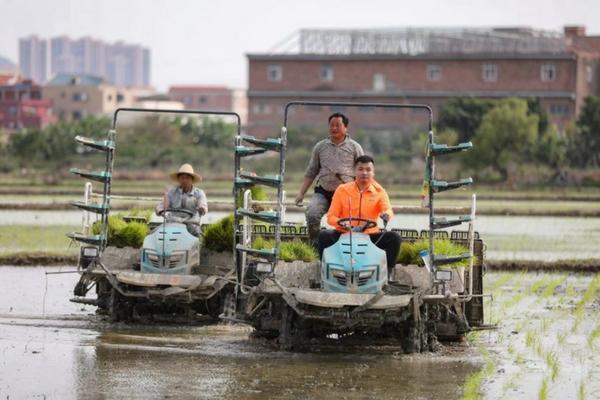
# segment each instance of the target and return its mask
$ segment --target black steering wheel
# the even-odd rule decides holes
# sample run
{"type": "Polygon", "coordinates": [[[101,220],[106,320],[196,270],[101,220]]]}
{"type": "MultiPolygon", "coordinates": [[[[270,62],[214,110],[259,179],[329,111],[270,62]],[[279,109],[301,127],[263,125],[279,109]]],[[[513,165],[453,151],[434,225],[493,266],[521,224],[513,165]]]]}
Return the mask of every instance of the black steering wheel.
{"type": "Polygon", "coordinates": [[[193,211],[187,209],[181,208],[167,208],[163,210],[162,210],[159,215],[164,215],[165,212],[181,212],[186,214],[191,217],[195,216],[196,213],[193,211]]]}
{"type": "Polygon", "coordinates": [[[348,217],[346,218],[342,218],[337,221],[339,226],[348,231],[357,232],[363,232],[367,229],[373,228],[373,227],[377,226],[377,222],[373,220],[365,218],[355,217],[348,217]],[[361,225],[353,226],[349,226],[350,221],[357,221],[362,223],[361,225]]]}

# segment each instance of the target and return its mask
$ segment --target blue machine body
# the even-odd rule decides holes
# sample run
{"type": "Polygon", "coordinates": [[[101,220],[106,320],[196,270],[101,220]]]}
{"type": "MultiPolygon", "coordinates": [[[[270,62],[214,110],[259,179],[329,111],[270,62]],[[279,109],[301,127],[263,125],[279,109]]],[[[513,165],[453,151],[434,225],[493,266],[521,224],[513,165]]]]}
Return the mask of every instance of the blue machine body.
{"type": "Polygon", "coordinates": [[[369,234],[354,232],[342,234],[337,242],[324,250],[321,265],[321,278],[325,292],[371,294],[379,292],[387,281],[388,277],[386,255],[385,251],[379,248],[371,242],[369,234]]]}
{"type": "Polygon", "coordinates": [[[193,266],[199,265],[199,239],[188,232],[186,225],[182,223],[168,222],[158,226],[144,239],[141,257],[141,272],[149,273],[168,274],[179,274],[186,275],[191,274],[193,266]]]}

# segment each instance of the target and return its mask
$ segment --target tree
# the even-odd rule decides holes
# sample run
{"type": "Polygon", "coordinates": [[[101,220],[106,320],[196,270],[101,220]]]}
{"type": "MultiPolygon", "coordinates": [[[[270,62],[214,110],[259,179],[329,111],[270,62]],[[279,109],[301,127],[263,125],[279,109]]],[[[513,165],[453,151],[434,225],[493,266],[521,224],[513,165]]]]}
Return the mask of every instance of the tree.
{"type": "Polygon", "coordinates": [[[524,161],[537,140],[539,117],[534,114],[528,115],[527,101],[520,99],[507,99],[501,101],[483,116],[480,126],[473,140],[475,151],[471,152],[465,158],[467,165],[477,170],[481,170],[488,167],[497,172],[503,181],[507,180],[510,166],[524,161]]]}
{"type": "Polygon", "coordinates": [[[472,139],[480,125],[483,117],[488,111],[494,107],[496,101],[469,97],[456,97],[448,100],[441,109],[437,124],[437,131],[448,130],[453,130],[458,132],[458,142],[466,142],[472,139]]]}
{"type": "Polygon", "coordinates": [[[600,96],[592,96],[585,98],[583,107],[577,121],[575,131],[569,138],[569,143],[568,158],[573,165],[582,167],[593,166],[600,166],[600,96]]]}

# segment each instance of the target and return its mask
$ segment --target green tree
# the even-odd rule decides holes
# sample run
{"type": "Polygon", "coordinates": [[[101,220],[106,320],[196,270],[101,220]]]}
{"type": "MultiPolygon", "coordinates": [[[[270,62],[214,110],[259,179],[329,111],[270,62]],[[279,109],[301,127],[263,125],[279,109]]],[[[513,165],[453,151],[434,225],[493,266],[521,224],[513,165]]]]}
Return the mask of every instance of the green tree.
{"type": "Polygon", "coordinates": [[[582,167],[594,166],[595,167],[600,166],[600,96],[591,96],[585,98],[583,107],[576,123],[576,128],[573,134],[569,138],[568,158],[572,165],[582,167]]]}
{"type": "Polygon", "coordinates": [[[488,111],[494,107],[495,101],[470,97],[456,97],[448,100],[441,109],[437,124],[437,131],[448,130],[453,130],[458,132],[458,142],[466,142],[472,139],[480,125],[483,117],[488,111]]]}
{"type": "Polygon", "coordinates": [[[526,101],[519,99],[507,99],[501,101],[483,116],[481,124],[473,140],[475,151],[468,153],[465,158],[467,165],[479,171],[488,167],[497,172],[503,181],[508,179],[510,166],[526,161],[531,148],[536,142],[538,135],[537,129],[539,120],[538,116],[534,114],[529,115],[526,101]]]}

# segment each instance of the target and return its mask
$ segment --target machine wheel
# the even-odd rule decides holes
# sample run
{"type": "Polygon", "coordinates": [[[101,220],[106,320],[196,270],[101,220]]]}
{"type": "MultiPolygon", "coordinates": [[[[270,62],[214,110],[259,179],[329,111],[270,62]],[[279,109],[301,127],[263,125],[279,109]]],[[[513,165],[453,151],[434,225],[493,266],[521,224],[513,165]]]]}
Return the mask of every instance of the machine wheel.
{"type": "Polygon", "coordinates": [[[301,326],[301,322],[295,311],[288,305],[284,304],[282,309],[280,330],[278,339],[277,339],[280,349],[286,351],[302,351],[307,345],[307,331],[301,326]]]}
{"type": "Polygon", "coordinates": [[[223,313],[224,309],[224,303],[225,297],[220,294],[216,294],[206,301],[206,305],[207,313],[211,318],[215,322],[219,321],[219,316],[223,313]]]}
{"type": "Polygon", "coordinates": [[[132,301],[123,296],[113,287],[111,290],[108,307],[109,311],[110,321],[113,322],[126,322],[131,320],[133,316],[134,305],[132,301]]]}
{"type": "Polygon", "coordinates": [[[419,314],[418,318],[411,317],[407,322],[404,329],[402,331],[403,336],[402,339],[402,343],[405,353],[418,353],[431,350],[429,345],[430,339],[426,321],[427,317],[427,313],[422,306],[419,310],[419,314]]]}

